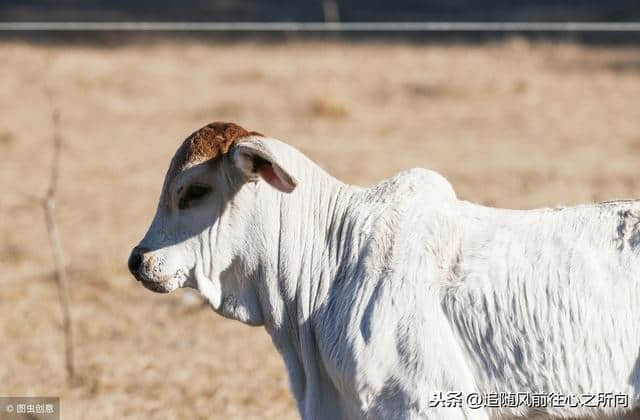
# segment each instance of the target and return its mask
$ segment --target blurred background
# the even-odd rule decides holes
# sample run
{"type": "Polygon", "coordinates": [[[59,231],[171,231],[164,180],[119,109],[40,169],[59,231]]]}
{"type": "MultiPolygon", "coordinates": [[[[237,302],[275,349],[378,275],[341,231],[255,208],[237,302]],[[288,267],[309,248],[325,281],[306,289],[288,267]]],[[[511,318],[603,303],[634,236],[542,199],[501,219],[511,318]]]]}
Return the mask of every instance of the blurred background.
{"type": "Polygon", "coordinates": [[[257,21],[262,22],[285,21],[305,22],[339,18],[343,21],[435,21],[439,20],[464,21],[636,21],[640,12],[640,7],[636,0],[610,0],[605,2],[596,0],[540,0],[534,1],[488,0],[481,2],[470,0],[396,0],[392,2],[381,0],[314,0],[302,2],[294,0],[273,0],[268,2],[256,0],[187,0],[179,2],[164,0],[96,0],[90,1],[68,0],[3,0],[0,5],[3,21],[244,21],[257,21]]]}
{"type": "MultiPolygon", "coordinates": [[[[63,419],[297,419],[284,368],[265,331],[220,318],[181,291],[159,296],[141,288],[129,275],[125,264],[131,248],[140,240],[153,216],[165,171],[176,148],[189,133],[213,120],[231,121],[295,145],[340,180],[368,186],[405,168],[420,166],[437,170],[451,181],[460,198],[493,206],[527,208],[640,197],[640,37],[638,32],[397,32],[393,33],[207,32],[107,32],[1,31],[0,40],[0,395],[61,396],[63,419]],[[74,332],[75,377],[66,380],[63,324],[42,201],[48,188],[55,136],[62,140],[55,214],[64,254],[74,332]]],[[[636,0],[582,1],[382,1],[337,0],[328,2],[259,1],[4,1],[0,1],[0,23],[23,21],[259,21],[263,22],[384,21],[640,21],[640,4],[636,0]]]]}

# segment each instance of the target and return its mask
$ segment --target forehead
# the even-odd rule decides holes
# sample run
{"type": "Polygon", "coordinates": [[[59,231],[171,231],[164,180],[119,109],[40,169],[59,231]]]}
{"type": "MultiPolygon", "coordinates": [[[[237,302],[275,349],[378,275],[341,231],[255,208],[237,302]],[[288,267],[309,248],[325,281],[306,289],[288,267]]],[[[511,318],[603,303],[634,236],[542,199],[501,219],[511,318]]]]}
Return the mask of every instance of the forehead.
{"type": "Polygon", "coordinates": [[[199,129],[186,138],[182,144],[178,149],[172,161],[167,177],[167,183],[169,183],[182,171],[187,168],[206,161],[213,161],[218,159],[227,154],[233,145],[243,138],[250,136],[262,136],[262,134],[253,131],[249,131],[236,124],[227,122],[213,122],[199,129]]]}

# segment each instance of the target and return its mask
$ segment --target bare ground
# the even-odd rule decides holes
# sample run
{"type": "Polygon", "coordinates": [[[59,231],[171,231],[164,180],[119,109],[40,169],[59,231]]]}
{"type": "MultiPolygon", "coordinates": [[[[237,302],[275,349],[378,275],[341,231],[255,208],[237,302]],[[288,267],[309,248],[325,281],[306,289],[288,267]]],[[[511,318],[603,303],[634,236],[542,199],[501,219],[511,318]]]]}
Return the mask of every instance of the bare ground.
{"type": "Polygon", "coordinates": [[[181,138],[212,120],[229,120],[296,145],[341,180],[369,185],[407,167],[422,166],[438,170],[450,179],[461,198],[503,207],[526,208],[640,196],[640,54],[637,49],[588,48],[567,44],[535,44],[516,40],[482,46],[443,46],[388,44],[292,43],[288,44],[160,43],[107,48],[39,46],[17,43],[0,43],[0,189],[0,395],[61,395],[64,419],[112,419],[297,418],[282,364],[264,331],[222,319],[208,310],[181,306],[182,292],[158,296],[143,289],[127,274],[126,261],[130,248],[141,238],[153,213],[166,166],[181,138]],[[61,111],[64,145],[58,213],[72,290],[73,317],[76,327],[78,380],[72,386],[65,385],[60,312],[52,276],[52,261],[39,199],[45,194],[51,153],[51,105],[44,90],[52,91],[54,106],[61,111]]]}

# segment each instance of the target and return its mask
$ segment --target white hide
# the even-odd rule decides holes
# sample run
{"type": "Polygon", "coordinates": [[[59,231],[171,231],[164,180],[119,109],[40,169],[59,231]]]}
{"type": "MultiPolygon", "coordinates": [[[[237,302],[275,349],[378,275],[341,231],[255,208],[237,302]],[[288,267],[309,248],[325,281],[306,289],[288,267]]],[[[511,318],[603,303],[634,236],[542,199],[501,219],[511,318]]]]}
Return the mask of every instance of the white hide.
{"type": "Polygon", "coordinates": [[[636,313],[640,303],[640,205],[633,201],[555,209],[521,211],[487,208],[459,200],[448,182],[436,172],[412,168],[370,188],[349,187],[333,178],[292,147],[275,140],[252,137],[242,141],[215,164],[194,164],[165,183],[157,214],[141,246],[148,250],[141,276],[148,288],[166,292],[182,286],[198,288],[217,313],[254,325],[264,325],[285,362],[302,419],[504,419],[543,413],[565,418],[582,415],[602,418],[617,411],[580,408],[510,408],[430,407],[433,395],[439,392],[484,393],[559,393],[564,395],[603,392],[625,393],[635,405],[640,381],[637,365],[640,346],[640,324],[636,313]],[[178,193],[194,182],[212,186],[212,192],[187,210],[177,209],[178,193]],[[257,155],[273,164],[271,178],[252,172],[251,157],[257,155]]]}

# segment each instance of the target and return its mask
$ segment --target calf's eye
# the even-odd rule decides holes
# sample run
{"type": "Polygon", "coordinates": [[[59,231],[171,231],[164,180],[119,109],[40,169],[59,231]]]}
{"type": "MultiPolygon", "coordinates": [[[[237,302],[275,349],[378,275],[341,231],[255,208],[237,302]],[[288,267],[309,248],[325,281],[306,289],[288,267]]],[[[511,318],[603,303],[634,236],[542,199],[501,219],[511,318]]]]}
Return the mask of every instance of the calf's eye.
{"type": "Polygon", "coordinates": [[[211,187],[205,185],[197,184],[193,184],[188,187],[180,199],[178,205],[179,209],[185,209],[190,207],[197,203],[200,200],[210,193],[211,187]]]}

